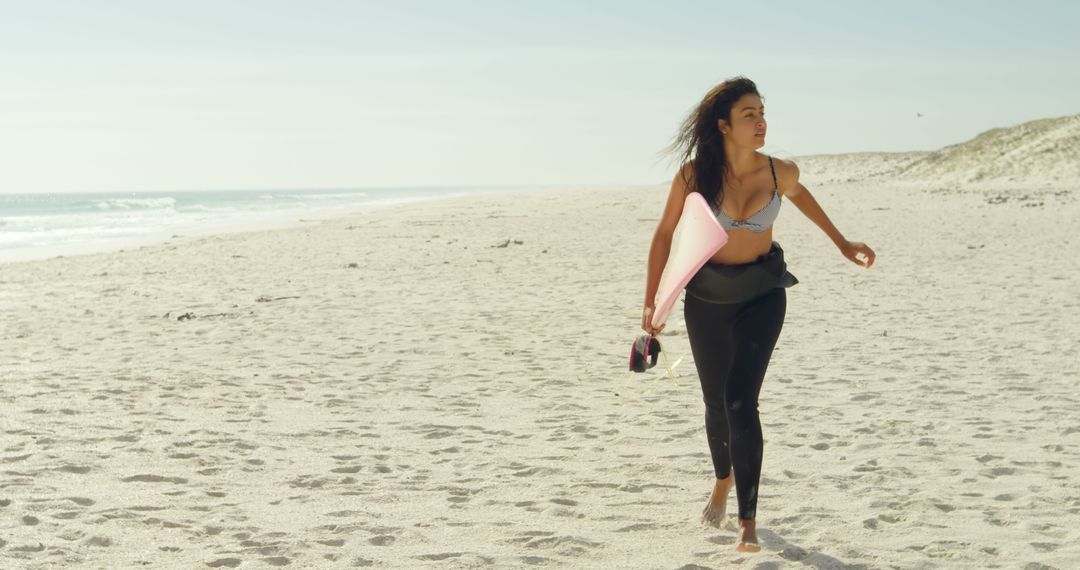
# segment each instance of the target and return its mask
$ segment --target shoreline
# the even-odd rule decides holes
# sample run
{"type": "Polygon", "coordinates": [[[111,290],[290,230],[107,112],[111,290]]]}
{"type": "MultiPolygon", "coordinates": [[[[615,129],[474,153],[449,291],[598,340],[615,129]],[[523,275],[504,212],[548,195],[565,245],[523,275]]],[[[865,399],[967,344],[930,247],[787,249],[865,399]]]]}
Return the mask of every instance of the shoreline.
{"type": "Polygon", "coordinates": [[[573,186],[567,187],[549,186],[494,188],[451,193],[445,195],[381,199],[353,206],[328,206],[251,215],[257,219],[241,219],[223,224],[219,222],[192,222],[182,226],[139,236],[76,244],[42,246],[34,248],[23,248],[0,254],[0,268],[9,267],[17,264],[143,249],[148,247],[172,245],[194,239],[207,238],[220,235],[294,229],[307,225],[360,215],[365,213],[451,200],[507,195],[519,195],[533,193],[557,192],[562,190],[619,188],[644,185],[629,185],[625,186],[573,186]]]}

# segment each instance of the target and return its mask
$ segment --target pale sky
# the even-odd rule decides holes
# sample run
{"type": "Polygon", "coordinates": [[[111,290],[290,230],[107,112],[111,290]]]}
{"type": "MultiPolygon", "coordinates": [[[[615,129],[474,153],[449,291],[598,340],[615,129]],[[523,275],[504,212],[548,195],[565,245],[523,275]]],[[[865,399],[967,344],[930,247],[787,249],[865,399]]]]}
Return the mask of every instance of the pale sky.
{"type": "Polygon", "coordinates": [[[779,156],[866,151],[931,150],[968,139],[982,131],[1035,119],[1080,113],[1079,3],[1063,1],[848,1],[812,2],[472,1],[78,0],[0,1],[0,193],[561,184],[651,184],[669,181],[675,167],[658,156],[686,114],[716,82],[741,73],[755,80],[765,99],[770,128],[765,151],[779,156]]]}

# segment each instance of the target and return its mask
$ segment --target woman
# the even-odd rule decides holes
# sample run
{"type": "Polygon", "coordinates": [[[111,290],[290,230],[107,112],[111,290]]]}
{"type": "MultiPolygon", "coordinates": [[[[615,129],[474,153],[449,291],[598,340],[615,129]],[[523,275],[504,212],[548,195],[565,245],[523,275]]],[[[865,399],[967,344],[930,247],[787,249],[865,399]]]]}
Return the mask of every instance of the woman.
{"type": "Polygon", "coordinates": [[[686,328],[704,396],[706,432],[716,479],[710,500],[703,512],[703,522],[720,528],[725,522],[726,500],[734,478],[738,501],[738,551],[759,551],[755,522],[757,493],[762,461],[763,438],[758,413],[758,394],[786,313],[786,289],[799,281],[786,270],[781,247],[772,240],[772,225],[784,197],[827,234],[847,259],[867,269],[873,264],[876,255],[865,243],[846,241],[799,179],[798,167],[791,161],[771,158],[756,151],[764,145],[766,125],[762,100],[753,81],[740,76],[725,81],[711,90],[683,124],[671,148],[681,155],[683,166],[674,179],[663,215],[655,232],[650,250],[642,329],[654,335],[662,331],[651,326],[655,295],[670,250],[672,235],[689,192],[701,192],[730,237],[687,285],[684,306],[686,328]]]}

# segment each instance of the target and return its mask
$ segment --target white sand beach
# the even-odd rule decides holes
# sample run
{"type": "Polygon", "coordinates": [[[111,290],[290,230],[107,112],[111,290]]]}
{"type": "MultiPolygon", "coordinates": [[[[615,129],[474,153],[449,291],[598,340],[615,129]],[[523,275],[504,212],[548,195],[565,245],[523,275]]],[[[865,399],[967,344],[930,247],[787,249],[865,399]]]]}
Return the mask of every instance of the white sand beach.
{"type": "MultiPolygon", "coordinates": [[[[850,262],[791,204],[784,204],[774,233],[799,284],[788,290],[787,318],[759,398],[765,445],[757,524],[761,553],[735,552],[735,533],[702,526],[698,519],[713,486],[700,393],[678,303],[661,337],[682,378],[673,386],[658,367],[642,375],[626,371],[630,343],[638,333],[649,245],[668,187],[566,189],[453,199],[383,208],[292,229],[182,238],[132,250],[0,265],[0,567],[7,568],[521,568],[1080,568],[1080,324],[1077,179],[991,170],[997,155],[984,147],[942,182],[892,155],[877,170],[855,156],[805,159],[805,183],[846,238],[873,246],[878,260],[868,271],[850,262]]],[[[1067,134],[1050,155],[1077,160],[1077,119],[1063,118],[1067,134]]]]}

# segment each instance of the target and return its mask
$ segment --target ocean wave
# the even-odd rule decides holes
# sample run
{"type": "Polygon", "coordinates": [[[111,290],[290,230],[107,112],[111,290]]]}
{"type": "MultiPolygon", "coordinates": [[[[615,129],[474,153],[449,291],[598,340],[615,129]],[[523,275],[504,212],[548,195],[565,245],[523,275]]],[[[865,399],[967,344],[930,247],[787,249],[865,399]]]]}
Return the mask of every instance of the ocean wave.
{"type": "Polygon", "coordinates": [[[94,204],[94,207],[99,210],[124,210],[147,209],[171,209],[175,208],[176,200],[170,197],[162,198],[122,199],[111,199],[100,201],[94,204]]]}
{"type": "Polygon", "coordinates": [[[349,192],[347,193],[324,193],[296,194],[284,195],[284,197],[300,200],[309,199],[323,200],[347,198],[363,198],[368,196],[368,194],[364,192],[349,192]]]}

